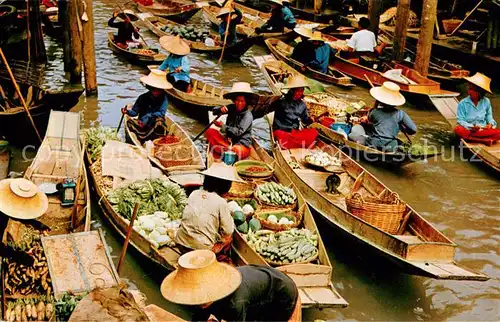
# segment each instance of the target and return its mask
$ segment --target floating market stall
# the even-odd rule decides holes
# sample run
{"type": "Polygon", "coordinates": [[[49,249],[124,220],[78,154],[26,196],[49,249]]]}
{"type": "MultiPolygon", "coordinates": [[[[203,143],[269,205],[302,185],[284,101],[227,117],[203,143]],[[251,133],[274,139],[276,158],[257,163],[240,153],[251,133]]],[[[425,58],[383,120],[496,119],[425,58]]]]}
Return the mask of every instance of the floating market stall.
{"type": "Polygon", "coordinates": [[[158,49],[146,47],[148,46],[142,42],[140,48],[133,49],[123,48],[117,45],[114,40],[114,33],[109,31],[108,36],[108,43],[112,51],[130,61],[136,63],[144,65],[151,64],[160,63],[164,61],[167,55],[159,53],[158,49]]]}

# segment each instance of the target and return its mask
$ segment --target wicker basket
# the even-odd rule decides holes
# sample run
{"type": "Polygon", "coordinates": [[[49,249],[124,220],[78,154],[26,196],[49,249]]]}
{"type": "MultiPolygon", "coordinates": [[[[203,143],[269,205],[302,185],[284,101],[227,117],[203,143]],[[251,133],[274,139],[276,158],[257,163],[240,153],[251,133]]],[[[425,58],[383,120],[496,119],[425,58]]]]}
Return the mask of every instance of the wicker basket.
{"type": "MultiPolygon", "coordinates": [[[[163,147],[172,146],[180,143],[181,139],[175,136],[171,135],[169,136],[175,137],[179,140],[177,142],[167,143],[160,143],[164,136],[158,138],[154,140],[153,141],[155,151],[158,151],[162,149],[163,147]]],[[[166,136],[168,136],[167,134],[166,136]]]]}
{"type": "Polygon", "coordinates": [[[288,209],[292,210],[296,208],[297,204],[297,199],[295,199],[294,203],[285,205],[278,205],[269,203],[262,201],[254,192],[254,196],[255,198],[263,208],[274,209],[278,210],[279,209],[288,209]]]}
{"type": "Polygon", "coordinates": [[[449,34],[453,32],[456,28],[462,21],[463,20],[455,19],[444,19],[446,20],[442,20],[444,32],[447,34],[449,34]]]}
{"type": "Polygon", "coordinates": [[[254,189],[255,189],[255,184],[250,182],[245,183],[237,182],[233,182],[230,189],[228,193],[228,197],[243,198],[248,198],[252,197],[254,189]]]}
{"type": "MultiPolygon", "coordinates": [[[[242,207],[246,204],[250,204],[254,209],[254,214],[260,211],[260,206],[258,202],[255,199],[251,198],[246,198],[232,197],[227,195],[223,195],[224,199],[226,199],[227,202],[233,201],[237,202],[240,207],[242,207]]],[[[247,220],[253,215],[249,215],[251,216],[246,216],[247,220]]]]}
{"type": "Polygon", "coordinates": [[[256,211],[253,217],[258,220],[264,228],[275,231],[281,231],[288,230],[300,226],[303,217],[301,213],[292,211],[289,208],[284,210],[262,210],[256,211]],[[284,216],[289,217],[294,217],[294,223],[286,225],[281,224],[273,223],[267,220],[267,216],[275,214],[274,215],[278,216],[278,222],[280,218],[284,216]],[[265,215],[266,219],[263,218],[265,215]]]}
{"type": "Polygon", "coordinates": [[[400,200],[397,194],[393,193],[383,200],[372,197],[367,197],[363,198],[359,193],[355,192],[347,197],[346,200],[347,209],[351,214],[384,231],[390,234],[395,234],[398,230],[406,208],[406,204],[400,200]],[[385,203],[387,202],[394,202],[392,203],[385,203]]]}
{"type": "Polygon", "coordinates": [[[192,156],[192,147],[188,146],[184,146],[176,144],[171,145],[163,145],[159,150],[155,152],[155,156],[165,168],[177,166],[190,165],[192,162],[193,157],[192,156]]]}
{"type": "MultiPolygon", "coordinates": [[[[266,262],[272,266],[277,266],[290,265],[291,263],[278,262],[272,261],[265,257],[263,257],[266,262]]],[[[294,264],[305,264],[310,263],[314,261],[318,258],[319,254],[319,251],[317,251],[315,255],[308,260],[307,261],[297,262],[292,263],[294,264]]]]}

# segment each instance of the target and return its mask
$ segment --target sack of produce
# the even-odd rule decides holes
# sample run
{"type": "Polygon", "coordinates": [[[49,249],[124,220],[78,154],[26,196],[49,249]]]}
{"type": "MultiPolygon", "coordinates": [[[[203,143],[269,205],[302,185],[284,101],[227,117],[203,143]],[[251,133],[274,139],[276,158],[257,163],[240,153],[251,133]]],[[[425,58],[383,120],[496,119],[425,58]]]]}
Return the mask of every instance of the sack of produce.
{"type": "Polygon", "coordinates": [[[267,182],[257,186],[255,193],[256,199],[264,205],[271,207],[282,208],[288,208],[292,209],[295,208],[297,198],[295,193],[292,188],[285,187],[281,184],[273,182],[267,182]]]}

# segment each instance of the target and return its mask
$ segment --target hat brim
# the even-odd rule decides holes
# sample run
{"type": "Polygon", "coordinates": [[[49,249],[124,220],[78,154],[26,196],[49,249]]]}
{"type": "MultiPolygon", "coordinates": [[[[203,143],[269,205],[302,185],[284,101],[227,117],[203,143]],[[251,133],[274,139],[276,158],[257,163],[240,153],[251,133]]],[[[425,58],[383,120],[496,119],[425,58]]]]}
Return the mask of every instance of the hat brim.
{"type": "Polygon", "coordinates": [[[257,102],[259,98],[259,96],[258,95],[254,93],[242,92],[233,92],[229,93],[225,93],[223,96],[223,98],[233,100],[238,96],[245,96],[247,100],[247,105],[251,105],[257,102]]]}
{"type": "Polygon", "coordinates": [[[218,173],[210,172],[208,168],[207,170],[206,170],[199,172],[201,174],[205,176],[208,176],[216,178],[223,180],[234,182],[242,183],[246,183],[246,181],[245,181],[239,177],[235,170],[235,176],[233,177],[229,174],[225,172],[223,173],[218,173]]]}
{"type": "Polygon", "coordinates": [[[201,283],[195,287],[192,285],[187,285],[176,281],[177,270],[169,274],[163,281],[160,288],[162,296],[167,300],[173,303],[184,305],[201,305],[216,301],[224,298],[236,291],[241,284],[242,278],[241,274],[236,268],[224,263],[218,263],[221,270],[221,274],[217,274],[225,281],[209,281],[212,283],[201,283]]]}
{"type": "Polygon", "coordinates": [[[400,106],[405,104],[406,100],[404,96],[400,93],[391,97],[387,95],[382,87],[375,87],[370,89],[370,93],[373,98],[382,103],[393,106],[400,106]]]}
{"type": "MultiPolygon", "coordinates": [[[[181,56],[184,56],[190,53],[190,47],[188,43],[186,42],[184,46],[180,46],[178,45],[174,46],[171,44],[171,40],[173,40],[175,36],[162,36],[159,41],[162,48],[169,52],[169,53],[181,56]]],[[[181,41],[186,41],[181,39],[181,41]]]]}
{"type": "Polygon", "coordinates": [[[159,89],[160,89],[166,90],[174,88],[172,87],[174,86],[165,79],[164,84],[162,81],[162,83],[155,81],[151,81],[151,80],[148,76],[144,76],[140,78],[140,81],[145,85],[159,89]]]}
{"type": "Polygon", "coordinates": [[[308,34],[303,33],[301,29],[302,28],[296,28],[295,27],[294,32],[297,34],[303,37],[305,37],[309,39],[311,36],[308,34]]]}
{"type": "Polygon", "coordinates": [[[125,19],[125,16],[129,18],[132,22],[138,21],[140,19],[134,14],[127,13],[123,14],[125,13],[121,13],[117,16],[123,20],[125,19]]]}
{"type": "Polygon", "coordinates": [[[475,76],[468,76],[463,78],[465,79],[465,80],[474,85],[481,88],[482,89],[491,94],[493,94],[490,88],[486,88],[484,85],[476,83],[474,77],[475,76]]]}
{"type": "Polygon", "coordinates": [[[31,198],[24,198],[17,195],[11,190],[10,185],[13,179],[8,179],[0,181],[0,212],[12,218],[24,220],[33,219],[40,217],[47,211],[49,205],[47,196],[43,192],[39,191],[31,198]]]}

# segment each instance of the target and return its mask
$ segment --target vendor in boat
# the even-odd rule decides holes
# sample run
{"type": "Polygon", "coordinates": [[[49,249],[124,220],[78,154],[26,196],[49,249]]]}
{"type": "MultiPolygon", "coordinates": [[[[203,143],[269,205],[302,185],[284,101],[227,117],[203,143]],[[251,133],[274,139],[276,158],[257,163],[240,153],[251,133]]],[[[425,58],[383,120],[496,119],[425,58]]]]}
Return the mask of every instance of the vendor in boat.
{"type": "Polygon", "coordinates": [[[413,136],[417,131],[417,127],[407,113],[396,108],[396,107],[405,104],[405,97],[400,93],[400,89],[398,85],[392,82],[384,82],[382,86],[372,88],[370,91],[371,96],[376,99],[376,108],[372,109],[366,117],[361,118],[361,124],[354,125],[349,135],[349,139],[363,145],[369,146],[384,152],[394,152],[399,144],[396,137],[400,131],[413,136]]]}
{"type": "Polygon", "coordinates": [[[270,108],[275,111],[273,126],[273,135],[283,149],[310,147],[319,135],[315,129],[300,129],[301,123],[308,125],[315,121],[309,116],[306,104],[303,100],[304,90],[308,86],[306,81],[302,74],[288,79],[287,85],[281,89],[288,90],[282,98],[274,103],[270,108]]]}
{"type": "Polygon", "coordinates": [[[251,112],[247,107],[257,101],[258,95],[253,92],[249,83],[243,82],[238,82],[233,84],[231,91],[222,97],[232,100],[233,104],[213,109],[214,115],[224,114],[228,114],[225,125],[220,121],[215,121],[214,124],[216,127],[220,127],[220,131],[214,128],[208,129],[205,134],[209,143],[212,148],[211,152],[217,156],[222,155],[224,151],[231,150],[237,154],[239,160],[247,158],[250,153],[250,146],[252,142],[252,129],[253,117],[251,112]]]}
{"type": "Polygon", "coordinates": [[[153,69],[149,75],[141,77],[140,81],[148,90],[148,92],[140,95],[133,106],[128,105],[122,109],[122,113],[134,117],[138,119],[130,119],[127,125],[138,137],[141,141],[152,140],[165,134],[167,130],[164,117],[168,106],[167,96],[165,90],[173,87],[167,80],[165,72],[159,70],[153,69]]]}
{"type": "Polygon", "coordinates": [[[332,48],[329,44],[325,43],[325,42],[321,35],[321,32],[315,31],[309,40],[312,45],[314,52],[314,59],[307,65],[311,68],[322,73],[328,73],[328,68],[330,61],[331,56],[335,56],[336,50],[332,48]]]}
{"type": "Polygon", "coordinates": [[[227,262],[231,262],[230,253],[234,223],[226,200],[221,197],[229,191],[233,181],[243,182],[239,177],[234,167],[228,166],[221,162],[215,163],[208,169],[203,172],[204,176],[203,189],[192,192],[189,197],[186,208],[184,210],[180,226],[175,239],[176,243],[183,252],[188,252],[192,250],[203,249],[212,250],[217,256],[217,260],[227,262]]]}
{"type": "Polygon", "coordinates": [[[225,7],[220,10],[217,16],[221,21],[218,27],[221,42],[223,45],[227,29],[228,32],[226,41],[226,45],[230,45],[234,44],[238,41],[236,29],[236,26],[241,23],[243,16],[242,12],[239,9],[235,8],[232,2],[229,7],[225,7]],[[230,19],[229,28],[228,26],[228,22],[230,19]]]}
{"type": "Polygon", "coordinates": [[[190,93],[190,67],[188,55],[190,51],[190,47],[188,43],[177,35],[178,36],[164,36],[160,38],[160,45],[171,54],[161,63],[158,69],[167,73],[167,81],[173,85],[176,89],[190,93]]]}
{"type": "Polygon", "coordinates": [[[213,253],[208,250],[196,250],[181,256],[178,261],[179,265],[177,270],[169,274],[161,284],[161,292],[164,298],[171,302],[196,308],[192,321],[301,321],[301,303],[297,287],[292,279],[282,272],[272,267],[255,265],[249,265],[234,267],[224,263],[217,262],[213,253]]]}
{"type": "Polygon", "coordinates": [[[118,28],[118,34],[114,36],[114,43],[118,46],[124,49],[140,47],[140,43],[138,41],[140,37],[139,33],[139,29],[133,26],[132,21],[133,17],[136,18],[132,10],[126,10],[120,13],[117,11],[114,12],[112,18],[109,19],[108,24],[109,27],[118,28]],[[115,18],[120,17],[123,21],[115,22],[115,18]]]}
{"type": "Polygon", "coordinates": [[[358,20],[359,31],[355,32],[347,42],[350,51],[356,52],[373,53],[377,46],[377,42],[376,37],[374,33],[368,29],[370,26],[370,20],[365,17],[361,17],[359,21],[358,20]]]}
{"type": "Polygon", "coordinates": [[[490,89],[491,79],[481,73],[477,73],[473,76],[464,78],[469,82],[468,87],[468,96],[460,101],[457,108],[457,125],[455,129],[455,134],[466,141],[482,143],[490,145],[500,140],[500,130],[496,128],[497,124],[492,115],[492,107],[489,99],[485,96],[487,92],[492,93],[490,89]]]}
{"type": "Polygon", "coordinates": [[[256,34],[265,33],[279,33],[284,32],[284,28],[293,29],[296,27],[296,21],[294,16],[289,7],[289,0],[271,0],[272,4],[271,16],[265,24],[260,27],[256,28],[256,34]]]}
{"type": "Polygon", "coordinates": [[[315,49],[309,40],[313,36],[312,30],[304,27],[298,27],[293,30],[300,36],[301,41],[295,46],[293,51],[290,57],[291,58],[303,64],[303,71],[305,71],[307,65],[309,65],[315,58],[315,49]]]}

